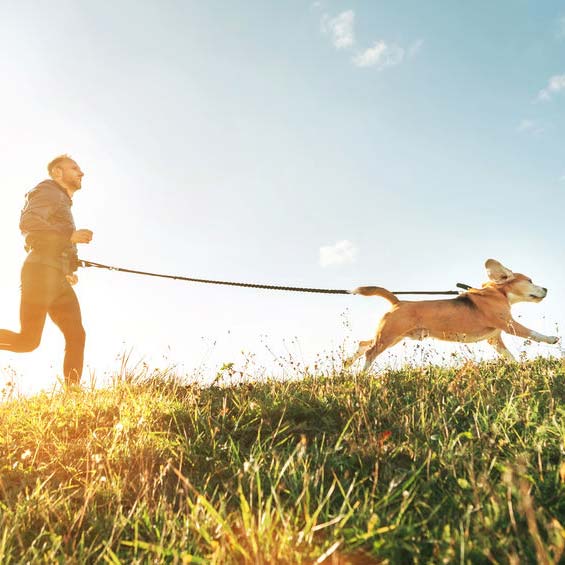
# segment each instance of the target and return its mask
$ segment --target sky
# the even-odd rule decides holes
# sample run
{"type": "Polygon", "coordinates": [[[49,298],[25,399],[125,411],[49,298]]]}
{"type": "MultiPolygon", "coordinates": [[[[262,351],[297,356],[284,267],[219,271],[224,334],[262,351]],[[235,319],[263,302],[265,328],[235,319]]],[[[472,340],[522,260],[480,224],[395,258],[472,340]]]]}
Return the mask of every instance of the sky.
{"type": "MultiPolygon", "coordinates": [[[[19,274],[25,256],[18,224],[25,193],[47,177],[46,165],[56,154],[70,153],[84,170],[83,189],[75,195],[73,209],[77,227],[94,230],[94,242],[79,249],[81,258],[116,266],[191,277],[339,289],[374,284],[394,290],[449,290],[459,281],[477,286],[486,280],[483,262],[491,256],[550,290],[544,302],[513,307],[521,322],[541,333],[562,336],[565,325],[565,151],[565,6],[561,1],[507,0],[464,3],[413,0],[223,1],[168,0],[164,1],[0,0],[0,227],[2,267],[0,282],[0,327],[18,330],[19,274]]],[[[287,293],[202,285],[81,268],[77,287],[87,334],[85,381],[106,382],[126,355],[133,371],[169,368],[188,378],[210,379],[229,362],[247,378],[291,373],[309,366],[339,366],[341,353],[354,351],[357,339],[370,339],[389,303],[377,298],[287,293]]],[[[12,380],[23,395],[52,387],[61,371],[63,339],[50,321],[38,350],[27,354],[0,353],[0,388],[12,380]]],[[[459,360],[494,357],[488,347],[429,343],[423,348],[402,344],[381,357],[379,368],[426,360],[436,350],[459,360]]],[[[562,346],[526,346],[521,339],[505,338],[514,355],[563,355],[562,346]]]]}

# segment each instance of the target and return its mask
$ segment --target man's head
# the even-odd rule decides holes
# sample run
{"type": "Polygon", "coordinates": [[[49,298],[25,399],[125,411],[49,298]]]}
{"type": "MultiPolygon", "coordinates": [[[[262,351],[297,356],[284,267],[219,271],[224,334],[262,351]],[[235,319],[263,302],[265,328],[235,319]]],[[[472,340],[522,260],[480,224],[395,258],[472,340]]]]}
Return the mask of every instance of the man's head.
{"type": "Polygon", "coordinates": [[[66,189],[70,197],[76,191],[80,189],[82,178],[84,174],[76,162],[69,156],[65,154],[56,157],[49,163],[47,167],[50,177],[54,180],[61,186],[66,189]]]}

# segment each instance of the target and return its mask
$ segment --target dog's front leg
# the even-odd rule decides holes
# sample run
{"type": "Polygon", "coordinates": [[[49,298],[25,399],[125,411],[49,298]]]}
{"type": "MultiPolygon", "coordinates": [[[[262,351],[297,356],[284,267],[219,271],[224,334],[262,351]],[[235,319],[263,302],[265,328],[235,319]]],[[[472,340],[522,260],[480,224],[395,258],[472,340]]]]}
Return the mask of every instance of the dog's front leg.
{"type": "Polygon", "coordinates": [[[490,345],[495,349],[500,356],[505,358],[514,362],[515,358],[512,354],[507,348],[502,340],[499,332],[498,335],[487,340],[490,345]]]}
{"type": "Polygon", "coordinates": [[[528,328],[511,319],[507,324],[505,331],[511,335],[515,335],[521,337],[525,339],[530,339],[537,342],[541,342],[551,344],[555,344],[559,341],[559,337],[555,336],[546,336],[528,328]]]}

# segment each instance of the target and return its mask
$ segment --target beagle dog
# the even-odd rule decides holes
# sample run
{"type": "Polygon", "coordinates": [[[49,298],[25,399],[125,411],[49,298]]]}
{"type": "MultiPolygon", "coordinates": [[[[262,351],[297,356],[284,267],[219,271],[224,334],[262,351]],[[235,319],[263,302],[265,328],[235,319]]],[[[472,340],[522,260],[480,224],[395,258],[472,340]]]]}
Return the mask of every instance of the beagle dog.
{"type": "Polygon", "coordinates": [[[379,325],[374,339],[360,342],[357,352],[350,358],[345,361],[345,367],[349,367],[364,354],[365,358],[364,371],[368,370],[377,356],[403,339],[408,338],[420,340],[429,337],[442,340],[468,343],[487,340],[502,357],[513,360],[514,358],[501,339],[502,332],[543,343],[556,344],[560,339],[555,336],[545,336],[520,324],[511,317],[511,306],[518,302],[540,302],[547,294],[547,289],[534,284],[530,278],[522,274],[513,272],[494,259],[488,259],[485,264],[489,282],[484,283],[480,289],[472,288],[453,299],[414,301],[399,300],[393,293],[383,288],[370,286],[357,288],[351,293],[366,296],[379,296],[389,301],[392,305],[391,310],[385,314],[379,325]]]}

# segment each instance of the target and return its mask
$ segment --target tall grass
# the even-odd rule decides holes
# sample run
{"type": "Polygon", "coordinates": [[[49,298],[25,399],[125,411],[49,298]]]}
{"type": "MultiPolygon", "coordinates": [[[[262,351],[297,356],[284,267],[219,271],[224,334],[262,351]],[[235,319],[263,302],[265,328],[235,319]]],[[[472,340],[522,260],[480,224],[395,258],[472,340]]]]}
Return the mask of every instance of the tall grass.
{"type": "Polygon", "coordinates": [[[557,563],[565,555],[565,361],[539,359],[530,362],[469,364],[458,368],[426,367],[389,371],[379,376],[348,373],[306,375],[301,380],[217,383],[210,387],[185,386],[172,375],[156,375],[141,382],[119,381],[109,389],[32,397],[0,403],[0,563],[202,563],[233,564],[510,563],[557,563]]]}

